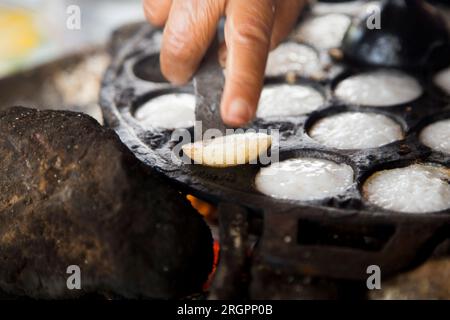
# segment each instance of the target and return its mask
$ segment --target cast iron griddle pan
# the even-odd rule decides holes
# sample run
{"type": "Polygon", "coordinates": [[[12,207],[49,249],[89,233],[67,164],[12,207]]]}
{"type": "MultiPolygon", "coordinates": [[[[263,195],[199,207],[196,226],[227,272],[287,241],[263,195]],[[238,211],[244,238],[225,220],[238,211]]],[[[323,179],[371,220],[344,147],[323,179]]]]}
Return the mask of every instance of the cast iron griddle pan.
{"type": "MultiPolygon", "coordinates": [[[[122,47],[113,49],[113,60],[104,77],[101,95],[101,104],[107,125],[115,129],[123,141],[141,161],[178,184],[183,190],[213,203],[232,202],[246,208],[251,213],[262,217],[263,225],[256,258],[260,264],[308,275],[357,280],[367,278],[366,268],[370,265],[379,265],[385,277],[423,261],[441,241],[450,235],[450,211],[416,214],[393,212],[376,207],[364,200],[360,191],[366,178],[376,171],[418,163],[435,163],[450,167],[450,156],[432,150],[419,142],[418,134],[424,126],[439,119],[450,118],[450,98],[432,84],[430,74],[414,74],[425,88],[425,94],[411,103],[385,108],[373,108],[344,104],[332,96],[332,89],[340,79],[363,70],[331,61],[326,53],[319,52],[327,74],[321,79],[297,77],[288,81],[313,86],[321,91],[328,101],[321,109],[306,116],[288,118],[272,122],[256,119],[249,128],[280,129],[280,160],[301,156],[321,158],[350,165],[355,173],[355,184],[342,195],[319,201],[302,202],[273,199],[258,192],[254,186],[254,178],[259,169],[259,164],[220,169],[185,164],[171,159],[171,150],[177,142],[173,140],[171,131],[143,127],[133,116],[136,109],[147,101],[158,95],[174,92],[190,92],[196,94],[197,104],[196,117],[203,121],[203,126],[223,129],[218,111],[224,80],[223,72],[214,55],[210,55],[191,84],[181,87],[175,87],[166,82],[159,71],[159,54],[161,31],[144,24],[122,47]],[[393,118],[402,125],[406,135],[405,139],[379,148],[343,151],[325,147],[308,137],[307,130],[316,119],[346,110],[381,113],[393,118]]],[[[286,83],[286,77],[267,78],[267,84],[286,83]]]]}

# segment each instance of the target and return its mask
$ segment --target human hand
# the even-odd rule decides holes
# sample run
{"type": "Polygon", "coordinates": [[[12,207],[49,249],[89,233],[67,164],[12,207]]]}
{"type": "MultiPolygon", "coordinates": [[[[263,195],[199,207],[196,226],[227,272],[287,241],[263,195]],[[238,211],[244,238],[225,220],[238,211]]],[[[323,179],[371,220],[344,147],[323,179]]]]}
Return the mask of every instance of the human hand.
{"type": "Polygon", "coordinates": [[[183,84],[190,80],[200,63],[216,34],[217,24],[222,16],[226,16],[225,35],[225,43],[221,45],[220,55],[222,60],[226,60],[226,81],[221,104],[221,113],[223,121],[230,126],[242,126],[252,119],[255,114],[263,85],[265,69],[269,50],[276,47],[279,43],[290,31],[294,25],[305,1],[301,0],[144,0],[144,8],[147,19],[156,26],[165,26],[160,57],[161,69],[165,77],[174,84],[183,84]]]}

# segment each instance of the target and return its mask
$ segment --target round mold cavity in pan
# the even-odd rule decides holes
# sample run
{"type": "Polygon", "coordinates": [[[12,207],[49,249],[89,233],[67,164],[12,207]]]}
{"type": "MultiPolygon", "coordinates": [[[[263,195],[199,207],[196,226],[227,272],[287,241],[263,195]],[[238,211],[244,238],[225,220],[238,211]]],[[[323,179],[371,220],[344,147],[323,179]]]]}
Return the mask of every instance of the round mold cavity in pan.
{"type": "MultiPolygon", "coordinates": [[[[412,74],[419,81],[423,88],[423,93],[421,97],[412,102],[388,107],[369,107],[358,105],[352,105],[352,107],[356,107],[362,109],[371,110],[381,112],[389,111],[389,114],[396,115],[399,120],[403,119],[407,125],[406,129],[414,127],[425,117],[434,113],[444,110],[446,106],[446,102],[434,94],[427,80],[426,74],[412,74]]],[[[330,86],[330,90],[333,91],[336,86],[341,80],[346,78],[351,75],[360,73],[362,72],[374,70],[373,68],[364,69],[358,68],[346,68],[346,70],[333,80],[330,86]]],[[[337,104],[343,104],[335,97],[332,98],[332,103],[337,104]]]]}
{"type": "MultiPolygon", "coordinates": [[[[175,87],[161,76],[163,75],[156,75],[153,80],[155,81],[149,81],[139,78],[136,74],[134,70],[138,62],[153,55],[157,55],[158,53],[155,48],[150,47],[144,52],[140,52],[125,59],[120,71],[121,75],[120,77],[123,82],[121,85],[122,86],[133,84],[128,88],[134,90],[134,95],[139,96],[144,94],[150,91],[163,90],[167,90],[175,87]]],[[[159,65],[156,67],[149,67],[154,69],[151,73],[162,73],[158,71],[159,65]]]]}
{"type": "Polygon", "coordinates": [[[381,147],[404,139],[405,135],[404,124],[397,121],[391,114],[370,111],[347,111],[335,112],[338,110],[332,110],[330,114],[320,117],[316,117],[313,121],[309,120],[307,124],[307,134],[316,142],[329,148],[343,150],[361,150],[381,147]],[[375,127],[371,128],[369,123],[373,123],[375,127]],[[328,125],[330,132],[324,127],[328,125]],[[343,122],[346,118],[348,121],[343,122]],[[382,131],[384,129],[389,131],[382,131]]]}
{"type": "Polygon", "coordinates": [[[441,163],[426,161],[407,161],[403,160],[381,164],[375,167],[366,174],[359,187],[364,203],[370,207],[378,208],[387,212],[393,212],[409,215],[450,214],[450,172],[450,168],[441,163]],[[433,184],[435,192],[443,192],[442,203],[437,203],[437,209],[430,209],[433,204],[433,199],[427,198],[426,192],[430,189],[433,184]],[[380,180],[383,176],[387,176],[386,184],[382,185],[382,194],[377,196],[373,194],[377,190],[372,190],[372,197],[368,195],[370,184],[375,184],[375,187],[380,184],[380,180]],[[422,191],[415,184],[422,180],[423,184],[422,191]],[[405,194],[403,191],[404,187],[408,188],[412,186],[405,194]],[[414,195],[409,199],[403,198],[411,194],[414,195]],[[440,185],[436,185],[438,179],[442,180],[440,185]],[[415,203],[414,208],[409,207],[415,203]],[[397,176],[392,177],[393,173],[397,176]],[[408,182],[407,179],[413,179],[408,182]],[[383,192],[389,192],[384,195],[383,192]]]}
{"type": "Polygon", "coordinates": [[[267,196],[278,199],[304,202],[321,200],[336,197],[344,193],[353,184],[353,171],[347,165],[339,164],[322,159],[304,158],[296,158],[287,160],[279,163],[275,163],[268,167],[262,168],[255,178],[256,189],[267,196]]]}
{"type": "Polygon", "coordinates": [[[429,114],[424,117],[419,121],[417,123],[411,130],[411,134],[416,136],[418,138],[423,129],[427,126],[436,122],[443,120],[450,119],[450,105],[449,103],[446,107],[431,114],[429,114]]]}
{"type": "Polygon", "coordinates": [[[144,81],[155,83],[168,83],[168,82],[163,75],[161,71],[160,66],[159,53],[155,53],[150,55],[142,57],[135,62],[132,68],[134,75],[138,78],[144,81]]]}
{"type": "MultiPolygon", "coordinates": [[[[195,96],[194,91],[192,86],[186,86],[182,87],[160,90],[151,91],[143,95],[136,98],[132,106],[130,111],[136,122],[140,124],[144,129],[159,130],[169,130],[192,127],[192,125],[186,126],[174,126],[173,128],[165,126],[158,127],[158,125],[143,126],[144,118],[142,122],[138,118],[139,114],[139,110],[144,107],[148,103],[156,100],[160,98],[181,95],[192,96],[195,105],[195,96]]],[[[194,105],[193,108],[193,114],[194,112],[194,105]]]]}
{"type": "Polygon", "coordinates": [[[138,109],[144,106],[148,102],[159,97],[175,94],[187,94],[192,95],[195,100],[195,98],[192,86],[188,86],[176,88],[157,90],[151,90],[146,93],[135,98],[127,110],[121,110],[124,116],[132,126],[141,140],[154,149],[159,149],[172,140],[173,133],[178,130],[186,129],[187,130],[192,131],[192,126],[180,128],[173,128],[153,126],[148,126],[144,124],[136,118],[136,113],[138,109]]]}
{"type": "Polygon", "coordinates": [[[264,121],[279,120],[300,117],[309,114],[314,111],[322,108],[325,104],[327,98],[325,88],[319,84],[303,81],[298,81],[295,83],[290,84],[282,83],[275,83],[264,86],[258,107],[256,118],[266,120],[264,121]]]}
{"type": "MultiPolygon", "coordinates": [[[[303,125],[307,117],[306,113],[301,115],[287,116],[281,116],[262,118],[256,117],[253,121],[250,126],[257,129],[277,129],[279,132],[281,140],[292,140],[297,139],[299,134],[301,135],[303,125]]],[[[318,109],[325,107],[326,102],[329,98],[329,92],[326,86],[312,80],[303,79],[297,78],[294,82],[290,83],[285,82],[283,79],[277,79],[273,78],[269,79],[266,78],[265,83],[265,87],[271,87],[280,85],[288,85],[295,86],[297,85],[310,87],[320,93],[324,99],[324,104],[318,109]]]]}
{"type": "MultiPolygon", "coordinates": [[[[287,141],[288,144],[295,145],[303,134],[303,126],[308,114],[306,114],[291,116],[282,116],[262,118],[256,117],[253,121],[250,126],[256,129],[274,129],[278,130],[281,141],[287,141]]],[[[287,83],[282,80],[281,79],[270,79],[266,79],[265,83],[265,87],[271,87],[280,85],[289,85],[296,86],[296,85],[309,87],[320,93],[324,99],[324,104],[317,109],[319,110],[325,107],[328,99],[329,99],[329,92],[326,86],[311,80],[301,79],[297,79],[292,83],[287,83]]]]}
{"type": "Polygon", "coordinates": [[[322,15],[311,15],[302,20],[299,26],[294,31],[292,37],[298,41],[306,43],[320,50],[327,50],[333,48],[339,47],[343,39],[345,33],[351,23],[351,17],[345,14],[333,13],[322,15]],[[322,34],[315,33],[318,31],[318,27],[323,27],[322,34]]]}
{"type": "MultiPolygon", "coordinates": [[[[286,41],[291,42],[310,47],[316,51],[319,57],[322,67],[323,72],[323,76],[318,78],[312,78],[312,80],[319,81],[325,83],[327,82],[341,72],[341,66],[333,61],[330,50],[337,48],[321,48],[305,41],[301,38],[298,37],[298,31],[305,21],[309,21],[313,19],[322,17],[327,15],[314,15],[311,11],[306,9],[303,12],[296,26],[288,36],[286,41]]],[[[346,14],[341,16],[347,16],[346,14]]]]}
{"type": "Polygon", "coordinates": [[[335,103],[328,104],[327,107],[312,113],[308,117],[305,123],[305,133],[309,135],[310,131],[315,124],[322,119],[343,113],[359,112],[362,113],[373,113],[383,115],[391,119],[396,123],[400,125],[403,132],[405,136],[409,129],[409,125],[408,124],[403,117],[401,113],[396,113],[391,110],[386,108],[368,107],[357,106],[334,102],[335,103]]]}
{"type": "Polygon", "coordinates": [[[352,170],[352,181],[339,192],[328,196],[320,197],[313,199],[301,199],[274,197],[266,194],[258,189],[256,181],[260,172],[266,167],[274,166],[276,169],[277,163],[273,163],[263,167],[255,173],[252,179],[252,187],[255,193],[259,194],[275,203],[306,204],[310,204],[340,208],[344,208],[349,206],[349,204],[353,206],[359,201],[359,194],[357,190],[356,178],[359,169],[355,165],[350,158],[336,153],[326,151],[322,151],[314,149],[300,148],[285,150],[280,151],[279,159],[278,163],[281,163],[292,160],[305,159],[322,160],[339,165],[345,165],[352,170]]]}
{"type": "MultiPolygon", "coordinates": [[[[446,101],[450,102],[450,66],[447,66],[449,67],[439,70],[430,73],[428,77],[428,86],[430,87],[430,91],[438,97],[446,101]],[[444,78],[445,76],[447,83],[445,84],[447,88],[448,89],[443,88],[443,86],[439,84],[437,79],[440,78],[444,78]]],[[[439,80],[444,82],[444,79],[439,80]]]]}
{"type": "Polygon", "coordinates": [[[288,78],[293,76],[308,79],[316,79],[320,80],[325,78],[324,65],[319,52],[314,48],[309,45],[291,41],[287,41],[280,44],[279,46],[269,53],[265,74],[266,78],[288,78]]]}
{"type": "MultiPolygon", "coordinates": [[[[425,86],[422,79],[413,74],[408,73],[401,70],[382,68],[369,68],[367,69],[355,69],[344,72],[334,79],[331,86],[333,98],[342,103],[367,107],[388,108],[402,107],[410,105],[420,100],[426,94],[425,86]],[[394,81],[403,81],[399,78],[403,75],[410,77],[409,79],[405,78],[404,81],[411,80],[411,86],[420,85],[420,91],[415,94],[410,91],[411,98],[400,102],[400,93],[397,93],[398,97],[390,97],[393,101],[392,104],[380,103],[368,103],[352,101],[338,96],[337,92],[343,84],[348,84],[351,78],[354,82],[358,77],[364,77],[371,74],[383,76],[389,76],[391,73],[394,81]],[[416,83],[412,82],[414,79],[416,83]]],[[[380,80],[380,84],[384,85],[386,83],[380,80]]],[[[371,90],[376,90],[371,85],[371,90]]],[[[389,88],[382,88],[384,91],[389,88]]],[[[375,98],[379,100],[379,96],[375,98]]],[[[413,91],[414,87],[410,89],[413,91]]]]}
{"type": "Polygon", "coordinates": [[[449,146],[450,136],[447,140],[448,131],[446,135],[439,134],[439,129],[440,130],[450,130],[450,104],[446,111],[437,113],[433,115],[429,116],[424,119],[414,128],[412,133],[420,144],[438,154],[441,154],[445,157],[450,156],[450,144],[449,146]],[[425,130],[434,130],[433,134],[433,132],[428,132],[428,134],[436,135],[437,134],[440,141],[430,141],[431,137],[425,136],[426,132],[425,130]],[[439,126],[439,125],[444,127],[438,128],[437,129],[436,125],[439,126]]]}

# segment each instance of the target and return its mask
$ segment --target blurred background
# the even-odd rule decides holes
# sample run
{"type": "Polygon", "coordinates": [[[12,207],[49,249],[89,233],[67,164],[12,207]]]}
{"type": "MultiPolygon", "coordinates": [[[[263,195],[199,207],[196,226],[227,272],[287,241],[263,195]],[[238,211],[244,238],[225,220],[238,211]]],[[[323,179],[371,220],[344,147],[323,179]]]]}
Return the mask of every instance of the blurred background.
{"type": "Polygon", "coordinates": [[[105,43],[112,30],[126,23],[144,20],[141,0],[0,0],[0,77],[22,69],[53,60],[63,55],[105,43]],[[81,11],[81,30],[69,30],[66,26],[66,22],[69,17],[66,9],[72,5],[77,5],[81,11]]]}

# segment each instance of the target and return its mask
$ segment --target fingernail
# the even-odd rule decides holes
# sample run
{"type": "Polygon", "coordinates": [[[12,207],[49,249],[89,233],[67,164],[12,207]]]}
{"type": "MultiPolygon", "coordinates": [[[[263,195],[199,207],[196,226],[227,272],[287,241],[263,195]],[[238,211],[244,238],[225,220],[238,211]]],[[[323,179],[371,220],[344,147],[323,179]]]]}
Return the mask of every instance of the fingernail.
{"type": "Polygon", "coordinates": [[[245,100],[241,99],[235,99],[230,105],[227,116],[227,119],[230,124],[237,125],[241,125],[245,124],[251,119],[252,115],[252,110],[250,106],[245,100]]]}

